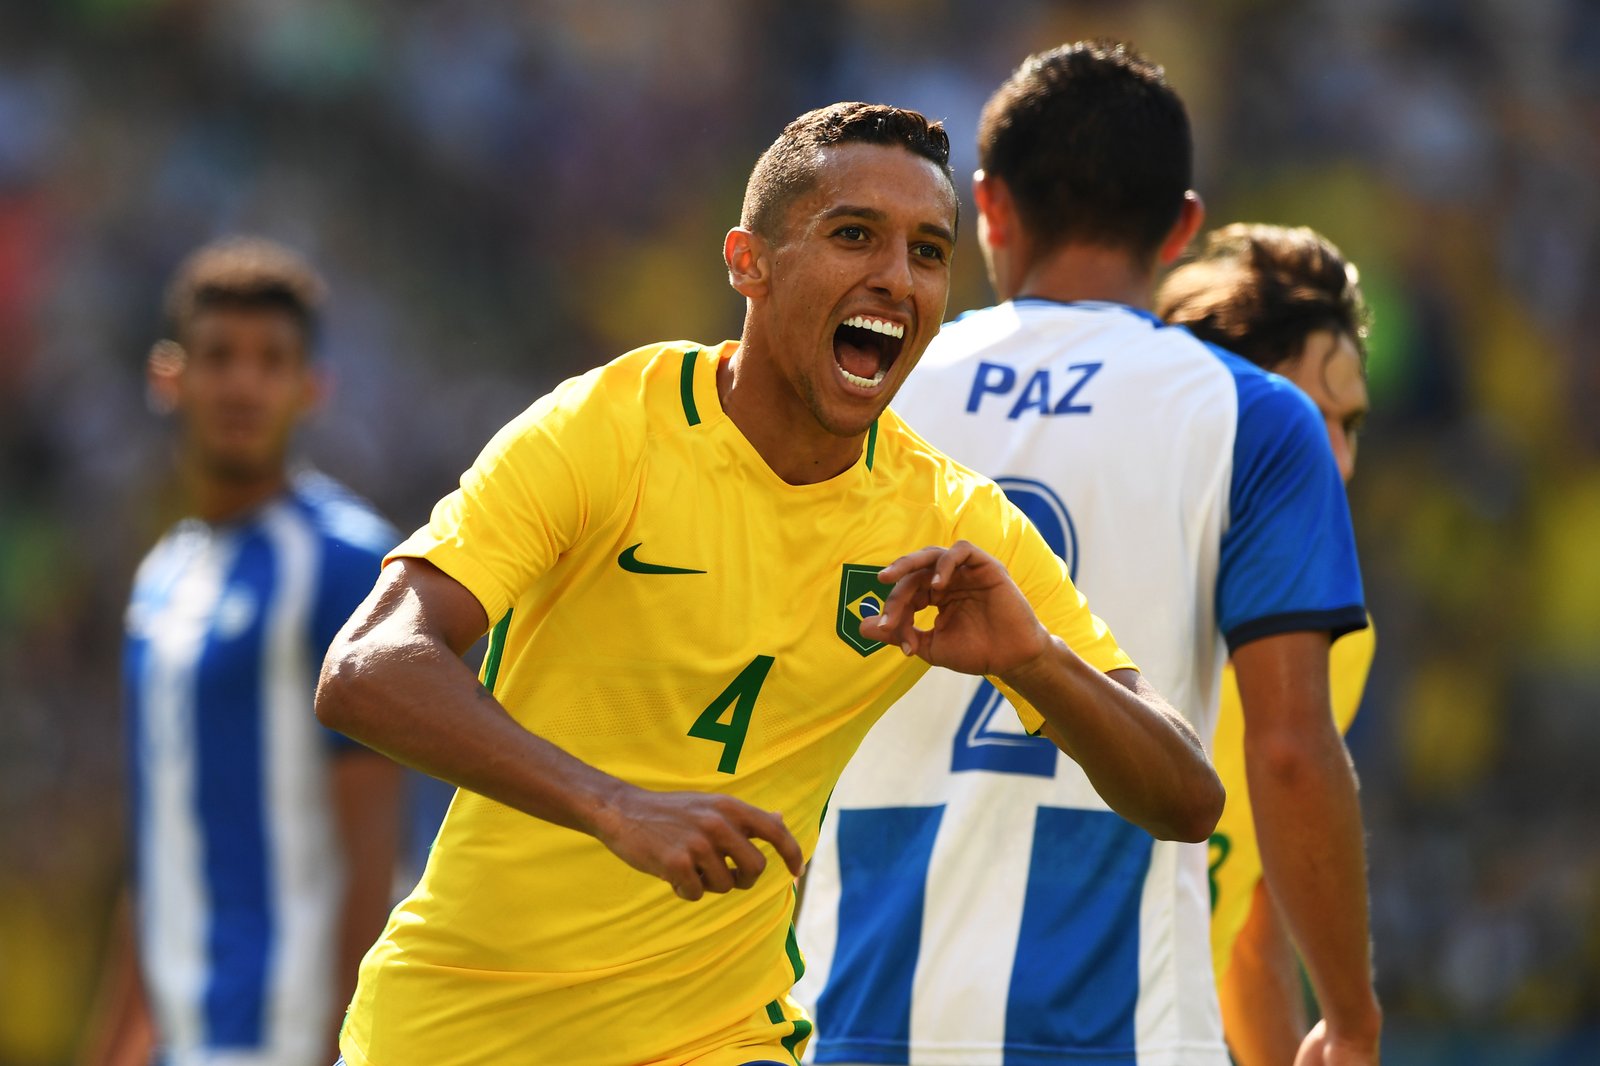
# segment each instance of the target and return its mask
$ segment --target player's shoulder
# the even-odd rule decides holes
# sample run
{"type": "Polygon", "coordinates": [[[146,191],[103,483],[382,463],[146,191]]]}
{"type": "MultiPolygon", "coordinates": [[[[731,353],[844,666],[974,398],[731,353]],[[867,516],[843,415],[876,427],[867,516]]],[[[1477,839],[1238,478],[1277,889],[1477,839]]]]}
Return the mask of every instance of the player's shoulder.
{"type": "Polygon", "coordinates": [[[185,559],[194,554],[197,545],[206,540],[208,527],[196,517],[185,517],[163,531],[158,539],[144,554],[136,568],[133,583],[135,590],[148,584],[158,585],[164,584],[169,571],[182,566],[185,559]]]}
{"type": "Polygon", "coordinates": [[[1268,436],[1288,431],[1312,431],[1314,435],[1321,433],[1320,414],[1313,401],[1298,387],[1282,376],[1267,370],[1222,347],[1204,342],[1199,342],[1228,373],[1232,380],[1238,401],[1237,416],[1242,436],[1251,429],[1268,436]]]}
{"type": "Polygon", "coordinates": [[[990,478],[953,458],[928,441],[891,407],[885,410],[878,420],[874,449],[880,459],[883,474],[904,494],[920,501],[929,501],[938,509],[952,516],[974,505],[988,505],[1004,499],[1004,493],[990,478]]]}
{"type": "Polygon", "coordinates": [[[397,531],[372,504],[332,477],[312,468],[296,472],[291,482],[291,494],[297,510],[328,547],[381,557],[400,540],[397,531]]]}
{"type": "Polygon", "coordinates": [[[649,435],[699,423],[716,403],[715,378],[717,361],[730,341],[715,346],[680,340],[655,343],[631,350],[580,375],[566,379],[512,421],[510,428],[520,431],[535,423],[582,435],[586,427],[614,438],[642,440],[649,435]]]}
{"type": "Polygon", "coordinates": [[[1022,390],[1039,386],[1029,377],[1041,369],[1068,364],[1064,369],[1094,367],[1099,389],[1113,379],[1120,394],[1147,398],[1163,396],[1205,406],[1213,393],[1229,390],[1229,373],[1203,342],[1181,327],[1169,325],[1145,309],[1103,301],[1064,302],[1039,298],[1023,298],[968,312],[944,326],[923,357],[923,365],[934,369],[920,382],[916,374],[906,383],[915,390],[933,388],[946,372],[977,372],[986,391],[1022,390]]]}

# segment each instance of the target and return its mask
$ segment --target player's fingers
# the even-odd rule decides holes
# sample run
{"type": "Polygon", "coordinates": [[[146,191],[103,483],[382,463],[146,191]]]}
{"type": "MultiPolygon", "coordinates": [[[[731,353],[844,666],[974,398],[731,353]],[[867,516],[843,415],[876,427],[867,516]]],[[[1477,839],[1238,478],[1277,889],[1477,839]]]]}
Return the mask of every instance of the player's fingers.
{"type": "Polygon", "coordinates": [[[804,861],[802,850],[778,813],[762,811],[750,808],[745,825],[745,831],[751,837],[765,840],[773,846],[793,876],[799,877],[803,871],[804,861]]]}
{"type": "Polygon", "coordinates": [[[697,901],[703,897],[705,889],[700,876],[693,863],[686,857],[670,866],[665,875],[666,879],[671,883],[677,895],[688,901],[697,901]]]}
{"type": "Polygon", "coordinates": [[[900,646],[906,657],[919,656],[925,659],[930,659],[931,649],[934,633],[933,629],[921,629],[910,624],[900,635],[900,646]]]}
{"type": "Polygon", "coordinates": [[[880,627],[873,627],[899,644],[902,630],[909,625],[917,612],[929,604],[929,582],[933,572],[925,568],[905,574],[894,585],[885,601],[880,616],[880,627]]]}
{"type": "Polygon", "coordinates": [[[899,615],[907,612],[890,613],[886,611],[874,616],[863,619],[860,626],[861,635],[867,639],[888,644],[896,644],[900,642],[898,632],[906,623],[899,615]]]}
{"type": "Polygon", "coordinates": [[[708,892],[725,893],[731,890],[735,884],[733,872],[727,865],[725,860],[719,855],[697,862],[696,867],[703,885],[708,892]]]}
{"type": "Polygon", "coordinates": [[[976,547],[967,541],[962,540],[956,542],[936,560],[930,580],[930,586],[941,589],[949,588],[957,569],[975,561],[976,547]]]}
{"type": "Polygon", "coordinates": [[[731,874],[734,888],[747,889],[754,885],[766,866],[766,859],[750,840],[740,833],[732,832],[724,848],[727,860],[732,862],[731,874]]]}
{"type": "Polygon", "coordinates": [[[719,839],[728,833],[727,817],[708,811],[699,818],[695,827],[695,834],[688,842],[686,848],[689,858],[700,881],[706,890],[724,894],[733,887],[733,877],[725,862],[719,839]]]}
{"type": "Polygon", "coordinates": [[[946,549],[938,546],[932,546],[904,555],[879,572],[877,576],[881,582],[893,584],[909,573],[932,566],[935,561],[946,549]]]}

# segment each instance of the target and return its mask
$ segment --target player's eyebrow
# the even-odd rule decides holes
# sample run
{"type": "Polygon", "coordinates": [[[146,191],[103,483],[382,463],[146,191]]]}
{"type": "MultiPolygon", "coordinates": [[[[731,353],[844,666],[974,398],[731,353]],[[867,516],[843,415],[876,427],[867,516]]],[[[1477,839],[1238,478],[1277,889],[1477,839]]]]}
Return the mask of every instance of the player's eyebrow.
{"type": "MultiPolygon", "coordinates": [[[[877,222],[885,222],[889,218],[885,212],[876,208],[846,204],[842,204],[829,209],[821,217],[824,222],[841,217],[856,217],[877,222]]],[[[925,222],[916,225],[917,232],[938,238],[952,245],[955,243],[954,235],[949,228],[935,223],[925,222]]]]}

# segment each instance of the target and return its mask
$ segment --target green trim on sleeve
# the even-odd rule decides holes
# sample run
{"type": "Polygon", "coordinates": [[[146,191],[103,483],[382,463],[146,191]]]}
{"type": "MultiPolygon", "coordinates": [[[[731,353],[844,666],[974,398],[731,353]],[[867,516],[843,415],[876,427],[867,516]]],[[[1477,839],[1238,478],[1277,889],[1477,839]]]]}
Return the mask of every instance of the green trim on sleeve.
{"type": "Polygon", "coordinates": [[[684,354],[680,380],[681,396],[687,422],[691,427],[701,422],[694,399],[694,382],[696,362],[700,353],[700,349],[692,349],[684,354]]]}
{"type": "Polygon", "coordinates": [[[513,612],[509,609],[492,630],[484,663],[484,674],[483,685],[492,695],[498,676],[510,621],[513,612]]]}

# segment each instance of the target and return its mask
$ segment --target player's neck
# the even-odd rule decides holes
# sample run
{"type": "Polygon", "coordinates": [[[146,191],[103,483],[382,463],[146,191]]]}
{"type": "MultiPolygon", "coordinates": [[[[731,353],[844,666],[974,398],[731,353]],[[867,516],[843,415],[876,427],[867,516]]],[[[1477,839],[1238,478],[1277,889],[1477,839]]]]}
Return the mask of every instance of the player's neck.
{"type": "Polygon", "coordinates": [[[1013,291],[1006,298],[1036,297],[1064,302],[1089,301],[1111,302],[1148,310],[1153,303],[1154,268],[1122,249],[1072,243],[1043,255],[1027,265],[1013,291]]]}
{"type": "Polygon", "coordinates": [[[787,388],[759,359],[743,359],[745,339],[733,358],[719,363],[717,375],[718,394],[724,412],[772,471],[790,485],[816,484],[833,478],[851,467],[861,455],[865,433],[853,438],[840,437],[825,430],[810,413],[793,404],[776,403],[771,397],[787,388]]]}
{"type": "Polygon", "coordinates": [[[190,511],[209,524],[227,523],[243,517],[255,511],[286,490],[289,480],[287,469],[281,465],[255,478],[225,477],[203,469],[192,458],[184,463],[184,478],[190,511]]]}

